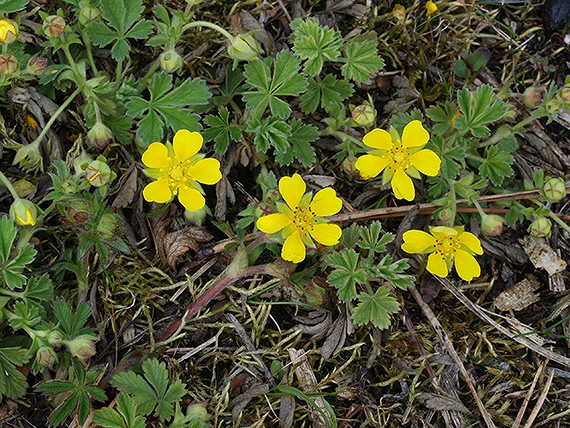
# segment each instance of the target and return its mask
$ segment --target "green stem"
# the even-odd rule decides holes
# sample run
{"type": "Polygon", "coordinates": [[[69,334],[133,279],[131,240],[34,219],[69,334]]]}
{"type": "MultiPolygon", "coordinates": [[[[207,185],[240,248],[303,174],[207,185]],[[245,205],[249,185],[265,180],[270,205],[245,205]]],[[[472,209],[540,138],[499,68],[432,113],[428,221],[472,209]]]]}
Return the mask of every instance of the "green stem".
{"type": "Polygon", "coordinates": [[[204,21],[195,21],[190,23],[189,23],[182,27],[183,32],[191,28],[200,26],[209,28],[214,30],[218,32],[227,38],[230,43],[233,41],[233,37],[228,31],[216,24],[210,22],[204,21]]]}
{"type": "Polygon", "coordinates": [[[98,74],[97,73],[97,69],[93,56],[92,51],[91,44],[86,34],[86,30],[83,30],[81,34],[82,40],[86,50],[89,61],[89,63],[92,69],[94,75],[98,74]]]}
{"type": "Polygon", "coordinates": [[[14,187],[4,174],[0,171],[0,181],[9,190],[13,197],[15,201],[17,201],[21,199],[17,193],[14,187]]]}
{"type": "Polygon", "coordinates": [[[46,124],[40,135],[31,144],[39,145],[39,144],[45,136],[53,124],[59,116],[70,104],[76,96],[80,94],[83,88],[83,85],[80,85],[64,102],[57,110],[46,124]]]}
{"type": "Polygon", "coordinates": [[[115,78],[115,87],[116,91],[118,91],[120,87],[121,81],[122,68],[123,64],[123,59],[119,59],[118,58],[117,63],[115,78]]]}
{"type": "Polygon", "coordinates": [[[77,86],[83,87],[83,85],[85,81],[85,77],[81,75],[78,68],[76,63],[69,49],[69,45],[64,45],[62,48],[68,61],[71,68],[75,76],[77,86]]]}

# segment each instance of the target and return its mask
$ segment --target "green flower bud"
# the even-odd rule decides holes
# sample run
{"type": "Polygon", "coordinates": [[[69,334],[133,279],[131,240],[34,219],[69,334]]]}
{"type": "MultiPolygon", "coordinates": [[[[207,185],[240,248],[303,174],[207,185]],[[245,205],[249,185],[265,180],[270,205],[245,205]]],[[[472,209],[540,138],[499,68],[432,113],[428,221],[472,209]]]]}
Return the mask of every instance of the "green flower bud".
{"type": "Polygon", "coordinates": [[[535,219],[531,224],[528,229],[528,230],[534,238],[550,237],[551,233],[551,224],[550,220],[542,216],[535,219]]]}
{"type": "Polygon", "coordinates": [[[13,165],[19,164],[21,167],[25,167],[27,169],[34,169],[42,164],[42,158],[39,149],[39,144],[27,144],[19,147],[13,161],[13,165]]]}
{"type": "Polygon", "coordinates": [[[534,109],[539,106],[542,102],[542,98],[544,93],[544,88],[530,86],[524,91],[523,96],[523,101],[526,107],[530,109],[534,109]]]}
{"type": "Polygon", "coordinates": [[[88,132],[87,137],[89,144],[94,147],[101,150],[105,148],[110,140],[114,136],[111,130],[101,122],[97,121],[90,131],[88,132]]]}
{"type": "Polygon", "coordinates": [[[36,56],[29,60],[26,70],[29,74],[37,75],[41,74],[47,69],[48,59],[36,56]]]}
{"type": "Polygon", "coordinates": [[[79,336],[72,340],[64,340],[63,342],[67,347],[70,353],[74,356],[83,361],[88,359],[96,354],[95,343],[97,338],[94,336],[89,334],[85,334],[79,336]]]}
{"type": "Polygon", "coordinates": [[[545,107],[546,111],[550,114],[555,114],[559,112],[559,111],[562,107],[562,100],[556,97],[546,102],[545,107]]]}
{"type": "Polygon", "coordinates": [[[184,215],[186,219],[194,223],[199,226],[201,226],[206,218],[207,215],[211,215],[211,211],[206,204],[205,206],[195,211],[191,211],[185,210],[184,215]]]}
{"type": "Polygon", "coordinates": [[[16,26],[14,22],[10,20],[4,19],[0,19],[0,44],[9,44],[17,40],[18,36],[18,31],[16,26]]]}
{"type": "Polygon", "coordinates": [[[90,216],[89,204],[86,200],[79,197],[74,197],[63,202],[55,205],[61,216],[62,223],[72,225],[81,225],[87,222],[90,216]]]}
{"type": "Polygon", "coordinates": [[[48,368],[52,366],[57,360],[56,352],[50,347],[42,347],[37,350],[36,356],[36,362],[41,369],[48,368]]]}
{"type": "Polygon", "coordinates": [[[110,182],[114,178],[114,174],[112,172],[110,168],[106,163],[102,161],[97,159],[89,164],[85,170],[85,175],[88,181],[95,187],[100,187],[110,182]]]}
{"type": "Polygon", "coordinates": [[[58,331],[54,330],[48,333],[47,337],[48,343],[53,346],[57,346],[61,344],[62,344],[63,338],[62,334],[58,331]]]}
{"type": "Polygon", "coordinates": [[[356,107],[352,111],[352,116],[354,123],[359,126],[368,126],[373,124],[375,120],[376,116],[376,111],[368,102],[364,102],[364,103],[356,107]]]}
{"type": "Polygon", "coordinates": [[[247,33],[245,34],[239,34],[233,38],[232,42],[228,48],[228,53],[229,57],[235,60],[244,60],[249,61],[257,58],[259,54],[263,52],[258,42],[254,39],[252,35],[247,33]]]}
{"type": "Polygon", "coordinates": [[[90,23],[96,21],[101,16],[101,11],[97,8],[90,5],[85,6],[81,7],[78,13],[78,20],[81,26],[85,26],[90,23]]]}
{"type": "Polygon", "coordinates": [[[15,56],[6,53],[0,55],[0,73],[7,75],[13,74],[18,68],[18,62],[15,56]]]}
{"type": "Polygon", "coordinates": [[[566,184],[562,178],[551,178],[545,183],[543,191],[545,196],[549,202],[557,202],[566,196],[566,184]]]}
{"type": "Polygon", "coordinates": [[[483,215],[481,227],[482,231],[485,236],[497,236],[501,234],[504,220],[503,218],[497,215],[483,215]]]}
{"type": "Polygon", "coordinates": [[[449,208],[449,207],[441,210],[437,215],[437,217],[442,224],[443,225],[447,226],[452,227],[455,221],[456,213],[455,207],[449,208]]]}
{"type": "Polygon", "coordinates": [[[19,199],[12,204],[10,208],[10,217],[18,224],[24,226],[35,226],[37,219],[37,208],[35,204],[30,201],[26,199],[19,199]]]}
{"type": "Polygon", "coordinates": [[[360,175],[359,171],[357,170],[355,166],[356,158],[355,156],[347,156],[343,161],[341,165],[342,169],[347,176],[352,179],[357,179],[361,176],[360,175]]]}
{"type": "Polygon", "coordinates": [[[102,215],[96,230],[98,234],[100,234],[103,239],[110,240],[116,239],[122,232],[121,224],[120,219],[116,214],[107,213],[102,215]]]}
{"type": "Polygon", "coordinates": [[[50,37],[58,37],[64,33],[65,31],[66,24],[65,20],[61,17],[57,15],[50,15],[45,18],[43,24],[42,28],[45,34],[50,37]]]}
{"type": "Polygon", "coordinates": [[[183,63],[182,57],[174,50],[169,50],[162,53],[159,58],[160,63],[162,70],[168,73],[173,73],[178,71],[182,67],[183,63]]]}
{"type": "Polygon", "coordinates": [[[570,103],[570,85],[565,85],[560,89],[559,94],[560,99],[567,105],[569,105],[570,103]]]}

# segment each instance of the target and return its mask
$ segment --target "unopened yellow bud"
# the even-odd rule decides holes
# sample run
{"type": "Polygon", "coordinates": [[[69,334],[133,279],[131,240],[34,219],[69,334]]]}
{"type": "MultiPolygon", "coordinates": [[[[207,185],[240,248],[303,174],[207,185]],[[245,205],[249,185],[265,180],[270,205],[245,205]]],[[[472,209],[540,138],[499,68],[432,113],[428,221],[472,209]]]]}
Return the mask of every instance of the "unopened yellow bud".
{"type": "Polygon", "coordinates": [[[228,54],[232,59],[239,60],[251,60],[256,59],[262,50],[258,42],[254,39],[252,35],[248,34],[239,34],[233,38],[233,40],[228,48],[228,54]]]}
{"type": "Polygon", "coordinates": [[[8,44],[13,42],[17,39],[18,35],[18,31],[16,27],[12,21],[5,19],[0,19],[0,43],[4,44],[8,44]]]}
{"type": "Polygon", "coordinates": [[[19,199],[12,204],[10,208],[10,217],[18,224],[24,226],[35,226],[37,219],[37,208],[35,204],[30,201],[26,199],[19,199]]]}
{"type": "Polygon", "coordinates": [[[431,0],[428,0],[426,3],[426,12],[428,16],[436,12],[438,9],[437,5],[431,0]]]}

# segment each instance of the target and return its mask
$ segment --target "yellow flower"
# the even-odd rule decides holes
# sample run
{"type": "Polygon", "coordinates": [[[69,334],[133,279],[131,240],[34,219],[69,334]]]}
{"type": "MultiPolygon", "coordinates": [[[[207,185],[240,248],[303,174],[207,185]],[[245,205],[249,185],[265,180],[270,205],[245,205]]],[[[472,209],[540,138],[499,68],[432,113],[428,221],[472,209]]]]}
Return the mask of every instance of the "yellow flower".
{"type": "Polygon", "coordinates": [[[427,16],[428,16],[436,12],[438,9],[437,5],[431,0],[428,0],[426,3],[426,10],[427,16]]]}
{"type": "Polygon", "coordinates": [[[391,15],[398,19],[402,21],[404,21],[406,16],[406,10],[404,6],[398,3],[396,4],[395,4],[391,12],[391,15]]]}
{"type": "Polygon", "coordinates": [[[306,193],[306,185],[300,175],[295,174],[291,177],[282,177],[279,182],[279,191],[286,203],[278,202],[277,207],[278,212],[257,219],[257,227],[263,232],[271,234],[282,231],[282,235],[285,240],[281,254],[284,259],[296,263],[303,261],[306,255],[305,246],[314,247],[314,240],[323,245],[334,245],[338,243],[342,234],[341,228],[337,225],[328,223],[323,217],[336,214],[342,207],[342,202],[337,196],[333,188],[325,188],[321,190],[313,197],[312,192],[306,193]]]}
{"type": "Polygon", "coordinates": [[[176,195],[187,211],[197,211],[205,206],[205,200],[202,187],[199,183],[211,185],[216,183],[221,179],[220,164],[218,160],[210,158],[204,159],[204,155],[198,153],[202,146],[203,138],[199,133],[186,130],[179,130],[175,135],[172,144],[152,143],[142,155],[142,161],[148,168],[144,170],[146,175],[157,180],[144,187],[143,197],[150,202],[164,203],[170,201],[176,195]]]}
{"type": "Polygon", "coordinates": [[[415,190],[410,176],[417,179],[421,178],[419,172],[429,176],[434,176],[438,174],[440,168],[441,160],[433,151],[427,149],[421,150],[427,143],[430,137],[429,133],[423,127],[420,121],[414,120],[405,126],[401,140],[393,128],[388,132],[381,129],[375,129],[364,136],[363,141],[365,145],[374,149],[367,154],[358,158],[355,165],[363,178],[367,179],[375,177],[383,171],[383,183],[390,181],[396,198],[411,201],[415,196],[415,190]]]}
{"type": "Polygon", "coordinates": [[[5,19],[0,19],[0,43],[4,44],[6,43],[10,43],[16,40],[18,32],[14,24],[10,21],[5,19]]]}
{"type": "Polygon", "coordinates": [[[430,254],[428,257],[427,270],[433,274],[442,277],[446,277],[455,262],[455,268],[459,276],[466,281],[470,281],[481,274],[481,269],[473,254],[481,255],[483,252],[479,239],[471,233],[464,231],[463,227],[459,226],[452,228],[445,226],[430,227],[431,235],[423,231],[417,230],[411,230],[404,233],[403,236],[404,242],[401,247],[405,252],[430,254]]]}
{"type": "Polygon", "coordinates": [[[12,219],[18,224],[24,226],[34,226],[37,221],[37,206],[30,201],[26,199],[17,199],[11,206],[9,211],[12,219]]]}

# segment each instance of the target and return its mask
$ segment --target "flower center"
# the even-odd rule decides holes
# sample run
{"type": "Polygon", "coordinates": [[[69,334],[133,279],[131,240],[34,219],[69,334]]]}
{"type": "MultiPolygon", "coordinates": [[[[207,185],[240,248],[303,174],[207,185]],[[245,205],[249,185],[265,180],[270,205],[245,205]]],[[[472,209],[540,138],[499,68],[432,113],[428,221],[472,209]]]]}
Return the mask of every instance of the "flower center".
{"type": "Polygon", "coordinates": [[[396,169],[400,168],[405,169],[409,168],[411,164],[410,157],[410,151],[408,147],[400,146],[393,146],[389,151],[389,156],[396,169]]]}
{"type": "Polygon", "coordinates": [[[169,165],[167,173],[170,185],[172,186],[179,187],[179,185],[185,182],[189,178],[188,171],[188,167],[187,162],[178,162],[174,161],[169,165]]]}
{"type": "Polygon", "coordinates": [[[459,250],[461,247],[458,236],[448,235],[449,236],[440,237],[436,239],[435,246],[435,252],[440,255],[446,258],[454,256],[457,250],[459,250]]]}
{"type": "Polygon", "coordinates": [[[298,207],[292,212],[293,218],[293,222],[296,227],[302,235],[313,229],[313,220],[315,216],[314,212],[308,207],[306,208],[298,207]]]}

